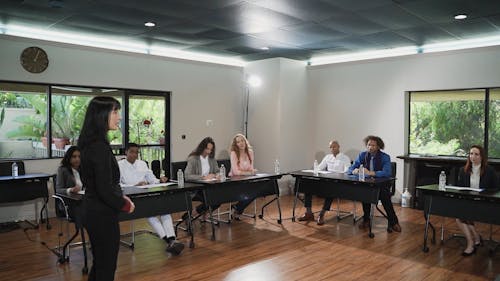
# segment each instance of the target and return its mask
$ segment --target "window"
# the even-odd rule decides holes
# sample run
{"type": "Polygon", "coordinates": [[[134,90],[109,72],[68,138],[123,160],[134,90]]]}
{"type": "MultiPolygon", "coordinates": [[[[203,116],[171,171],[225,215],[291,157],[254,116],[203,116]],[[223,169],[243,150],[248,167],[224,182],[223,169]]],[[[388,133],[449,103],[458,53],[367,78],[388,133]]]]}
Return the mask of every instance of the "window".
{"type": "Polygon", "coordinates": [[[46,131],[47,127],[47,87],[42,85],[9,83],[0,83],[0,158],[44,158],[48,157],[47,149],[43,148],[47,145],[46,131]]]}
{"type": "Polygon", "coordinates": [[[125,141],[135,142],[141,145],[141,158],[151,163],[152,160],[164,160],[170,164],[168,149],[169,137],[168,131],[170,93],[160,92],[73,86],[31,84],[14,82],[0,82],[0,159],[29,159],[62,157],[69,146],[77,144],[79,136],[89,101],[96,95],[106,95],[111,96],[119,100],[122,106],[122,122],[121,131],[110,131],[108,137],[115,153],[121,152],[125,141]]]}
{"type": "Polygon", "coordinates": [[[466,156],[471,145],[478,144],[489,148],[491,158],[500,157],[497,147],[499,138],[498,119],[500,115],[500,92],[488,89],[470,89],[466,90],[437,91],[423,92],[411,92],[409,110],[410,114],[409,135],[409,154],[415,154],[453,156],[466,156]],[[486,111],[489,107],[488,117],[486,111]]]}
{"type": "MultiPolygon", "coordinates": [[[[118,100],[123,106],[123,91],[114,89],[88,88],[81,87],[51,86],[51,109],[52,139],[53,143],[52,148],[52,156],[62,157],[67,149],[72,145],[77,145],[78,139],[87,108],[88,104],[93,97],[99,95],[107,95],[112,96],[118,100]]],[[[122,145],[122,132],[118,131],[109,131],[108,137],[112,145],[122,145]]]]}
{"type": "Polygon", "coordinates": [[[166,99],[165,95],[154,96],[147,93],[143,95],[137,95],[133,94],[129,96],[129,118],[128,122],[129,126],[129,141],[140,145],[141,159],[151,163],[152,160],[165,158],[165,151],[164,149],[166,144],[165,137],[167,129],[165,125],[166,107],[166,99]]]}
{"type": "Polygon", "coordinates": [[[489,135],[488,156],[491,158],[500,158],[500,89],[491,89],[489,97],[490,102],[489,105],[489,124],[488,131],[489,135]]]}

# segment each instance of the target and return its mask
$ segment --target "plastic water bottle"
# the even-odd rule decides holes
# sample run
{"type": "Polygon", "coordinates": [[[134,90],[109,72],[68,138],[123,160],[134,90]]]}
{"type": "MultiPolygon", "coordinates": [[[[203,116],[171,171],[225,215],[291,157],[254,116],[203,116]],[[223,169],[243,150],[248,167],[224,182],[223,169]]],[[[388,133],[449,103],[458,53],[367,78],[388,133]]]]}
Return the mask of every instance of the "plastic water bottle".
{"type": "Polygon", "coordinates": [[[318,161],[316,160],[314,160],[313,167],[313,171],[315,175],[318,175],[319,170],[318,165],[318,161]]]}
{"type": "Polygon", "coordinates": [[[15,161],[12,165],[12,176],[14,177],[18,177],[18,166],[16,162],[15,161]]]}
{"type": "Polygon", "coordinates": [[[365,181],[365,173],[363,164],[362,163],[359,167],[358,171],[359,171],[358,173],[359,177],[359,181],[365,181]]]}
{"type": "Polygon", "coordinates": [[[178,186],[182,188],[183,186],[184,188],[184,175],[182,169],[178,169],[177,174],[177,176],[178,186]]]}
{"type": "Polygon", "coordinates": [[[445,190],[446,182],[446,175],[445,171],[441,171],[441,172],[439,176],[439,190],[445,190]]]}
{"type": "Polygon", "coordinates": [[[275,174],[280,174],[280,164],[278,159],[276,159],[274,163],[274,170],[275,174]]]}
{"type": "Polygon", "coordinates": [[[226,179],[226,169],[224,165],[225,164],[221,164],[219,173],[220,175],[220,181],[225,181],[226,179]]]}
{"type": "Polygon", "coordinates": [[[410,207],[411,203],[411,199],[412,195],[409,193],[408,188],[405,188],[403,193],[402,194],[402,199],[401,206],[404,207],[410,207]]]}

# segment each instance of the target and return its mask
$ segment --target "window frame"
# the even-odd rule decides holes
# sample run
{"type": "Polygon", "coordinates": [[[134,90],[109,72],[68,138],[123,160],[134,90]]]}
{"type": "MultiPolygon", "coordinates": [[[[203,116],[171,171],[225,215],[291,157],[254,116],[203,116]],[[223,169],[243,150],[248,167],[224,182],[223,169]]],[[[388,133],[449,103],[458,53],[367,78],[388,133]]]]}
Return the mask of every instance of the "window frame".
{"type": "MultiPolygon", "coordinates": [[[[122,136],[122,145],[113,145],[113,151],[119,150],[118,156],[119,155],[123,154],[125,145],[129,140],[129,124],[128,120],[129,114],[128,109],[130,96],[147,96],[163,97],[165,102],[165,118],[164,122],[165,142],[164,146],[166,163],[170,163],[171,157],[170,153],[171,141],[171,122],[170,124],[171,116],[171,91],[162,91],[137,89],[107,86],[93,86],[53,83],[44,83],[4,80],[0,80],[0,83],[5,83],[44,86],[47,97],[47,103],[46,107],[47,113],[47,124],[46,128],[47,134],[47,143],[51,143],[53,138],[52,133],[52,87],[74,87],[94,89],[114,89],[122,91],[122,118],[124,126],[121,128],[122,136]]],[[[31,158],[0,158],[0,161],[33,160],[59,159],[63,157],[53,156],[52,146],[47,144],[47,157],[31,158]]],[[[141,145],[141,147],[162,146],[162,145],[149,144],[147,145],[141,145]]]]}
{"type": "MultiPolygon", "coordinates": [[[[430,90],[419,90],[407,91],[408,95],[407,112],[407,120],[406,141],[407,139],[406,150],[408,155],[412,155],[425,156],[425,154],[411,153],[410,149],[411,145],[411,139],[410,141],[411,131],[411,117],[412,113],[411,110],[412,94],[417,93],[440,92],[465,91],[484,91],[484,108],[483,106],[484,114],[484,124],[483,141],[482,145],[485,150],[486,155],[488,156],[489,148],[489,132],[490,122],[489,118],[490,92],[491,89],[496,89],[500,88],[500,87],[475,87],[473,88],[462,88],[452,89],[430,90]]],[[[466,156],[444,155],[435,155],[435,157],[442,157],[447,158],[451,157],[462,158],[466,159],[466,156]]],[[[488,157],[488,159],[500,159],[500,157],[494,157],[492,158],[488,157]]]]}

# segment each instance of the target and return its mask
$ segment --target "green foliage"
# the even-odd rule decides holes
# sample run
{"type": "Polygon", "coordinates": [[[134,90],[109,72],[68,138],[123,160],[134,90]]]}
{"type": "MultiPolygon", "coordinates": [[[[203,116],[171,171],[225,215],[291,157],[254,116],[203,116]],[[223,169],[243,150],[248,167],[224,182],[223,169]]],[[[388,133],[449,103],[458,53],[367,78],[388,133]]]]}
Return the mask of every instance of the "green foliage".
{"type": "Polygon", "coordinates": [[[471,100],[473,101],[454,101],[432,102],[411,102],[410,147],[410,153],[445,155],[458,155],[463,156],[473,144],[483,144],[484,134],[484,101],[471,100]]]}
{"type": "Polygon", "coordinates": [[[134,98],[130,99],[129,124],[129,138],[131,142],[135,142],[139,144],[152,144],[159,143],[159,139],[164,136],[164,131],[165,124],[164,120],[165,110],[163,99],[138,99],[134,98]],[[152,123],[148,126],[144,125],[144,120],[148,120],[152,123]]]}

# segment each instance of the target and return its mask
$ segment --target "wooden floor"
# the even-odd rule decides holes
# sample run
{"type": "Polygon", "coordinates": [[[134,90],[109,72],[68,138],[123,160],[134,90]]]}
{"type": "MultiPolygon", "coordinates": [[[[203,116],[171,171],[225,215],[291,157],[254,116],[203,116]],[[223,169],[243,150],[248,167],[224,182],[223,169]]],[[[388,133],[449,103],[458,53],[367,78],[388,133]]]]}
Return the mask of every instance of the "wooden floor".
{"type": "MultiPolygon", "coordinates": [[[[337,222],[334,211],[327,214],[327,223],[323,226],[318,226],[314,223],[293,222],[289,219],[293,200],[291,196],[283,196],[281,200],[284,218],[283,225],[276,224],[277,209],[274,203],[268,208],[263,221],[248,218],[218,227],[216,241],[210,241],[210,225],[195,223],[195,249],[187,249],[178,257],[171,256],[164,251],[165,243],[152,235],[144,234],[136,237],[136,247],[134,251],[124,247],[120,248],[116,280],[288,280],[482,280],[494,280],[500,273],[500,251],[490,258],[487,247],[481,247],[475,256],[464,258],[460,254],[465,246],[460,239],[449,240],[443,245],[431,245],[429,253],[422,253],[424,221],[421,211],[396,207],[403,233],[387,233],[385,218],[375,218],[374,239],[368,238],[367,233],[353,226],[350,218],[337,222]]],[[[43,227],[38,230],[26,230],[20,229],[0,234],[0,280],[87,280],[86,276],[81,274],[83,262],[81,248],[73,248],[70,262],[62,265],[57,264],[57,258],[45,246],[52,247],[58,245],[59,221],[52,219],[53,229],[48,231],[43,227]]],[[[444,219],[446,237],[457,230],[453,219],[444,219]]],[[[489,237],[489,225],[477,224],[484,238],[489,237]]],[[[135,222],[136,229],[149,228],[146,220],[139,220],[135,222]]],[[[500,227],[493,227],[493,236],[500,241],[500,227]]],[[[352,201],[343,201],[342,208],[347,210],[352,209],[352,201]]],[[[435,216],[432,221],[436,225],[440,225],[443,219],[435,216]]],[[[122,232],[129,231],[129,223],[122,223],[122,232]]],[[[314,205],[318,210],[323,203],[315,199],[314,205]]],[[[185,233],[181,233],[179,239],[188,242],[185,233]]],[[[258,199],[258,206],[264,203],[263,199],[258,199]]],[[[299,214],[305,210],[301,207],[297,209],[299,214]]],[[[358,213],[362,210],[358,203],[358,213]]]]}

